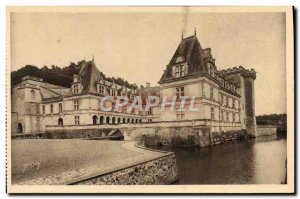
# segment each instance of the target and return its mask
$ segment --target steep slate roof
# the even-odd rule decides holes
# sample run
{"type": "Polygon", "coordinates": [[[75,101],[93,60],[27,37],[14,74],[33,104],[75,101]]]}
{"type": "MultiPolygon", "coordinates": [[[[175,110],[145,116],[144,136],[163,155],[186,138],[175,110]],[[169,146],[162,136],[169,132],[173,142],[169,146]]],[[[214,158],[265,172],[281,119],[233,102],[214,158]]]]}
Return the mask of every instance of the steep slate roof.
{"type": "Polygon", "coordinates": [[[82,92],[82,94],[93,93],[97,93],[96,84],[99,80],[104,79],[99,70],[96,66],[93,60],[91,61],[89,61],[84,64],[79,73],[79,78],[81,79],[81,83],[83,87],[82,92]]]}
{"type": "Polygon", "coordinates": [[[176,50],[165,71],[160,80],[160,82],[162,82],[168,79],[172,78],[172,66],[179,63],[175,61],[180,57],[184,60],[181,62],[183,62],[187,61],[189,68],[187,76],[200,73],[206,70],[206,67],[204,67],[204,60],[205,56],[203,50],[203,49],[196,35],[194,35],[183,39],[182,40],[176,50]]]}

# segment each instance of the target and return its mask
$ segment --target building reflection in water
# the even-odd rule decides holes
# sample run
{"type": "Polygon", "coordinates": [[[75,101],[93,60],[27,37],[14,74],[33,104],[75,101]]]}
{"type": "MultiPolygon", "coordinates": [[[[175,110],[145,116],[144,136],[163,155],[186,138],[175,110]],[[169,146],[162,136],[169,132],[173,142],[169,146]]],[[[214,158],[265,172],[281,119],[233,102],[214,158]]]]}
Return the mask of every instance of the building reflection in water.
{"type": "Polygon", "coordinates": [[[158,149],[176,152],[177,164],[179,172],[179,179],[178,184],[281,184],[285,177],[285,162],[287,154],[286,145],[286,139],[279,139],[275,136],[268,136],[251,140],[238,142],[228,142],[228,143],[206,148],[191,148],[167,146],[159,147],[150,147],[158,149]]]}

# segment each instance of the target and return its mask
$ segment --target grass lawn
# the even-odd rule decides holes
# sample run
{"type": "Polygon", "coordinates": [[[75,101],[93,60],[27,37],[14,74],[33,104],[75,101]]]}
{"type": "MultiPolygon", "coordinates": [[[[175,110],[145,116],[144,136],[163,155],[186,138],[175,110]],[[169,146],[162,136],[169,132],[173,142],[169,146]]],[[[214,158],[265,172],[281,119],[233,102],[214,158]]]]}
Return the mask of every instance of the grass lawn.
{"type": "Polygon", "coordinates": [[[159,154],[134,147],[132,143],[121,141],[88,140],[73,139],[55,140],[30,139],[26,140],[12,140],[12,184],[45,176],[57,174],[74,169],[78,169],[96,165],[103,169],[119,167],[130,163],[131,159],[137,160],[137,159],[141,160],[157,156],[159,154]]]}

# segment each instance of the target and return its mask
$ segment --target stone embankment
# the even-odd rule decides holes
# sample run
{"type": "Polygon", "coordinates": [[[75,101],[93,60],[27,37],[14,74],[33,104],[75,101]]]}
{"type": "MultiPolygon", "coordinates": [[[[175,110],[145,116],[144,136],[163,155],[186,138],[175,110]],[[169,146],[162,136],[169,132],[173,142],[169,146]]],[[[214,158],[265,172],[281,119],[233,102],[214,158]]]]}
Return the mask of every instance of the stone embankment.
{"type": "Polygon", "coordinates": [[[258,125],[257,128],[257,132],[258,136],[264,136],[273,135],[277,133],[277,128],[276,126],[262,125],[258,125]]]}
{"type": "Polygon", "coordinates": [[[174,182],[178,179],[175,155],[173,154],[168,154],[168,155],[132,166],[108,173],[90,178],[85,179],[79,182],[72,183],[74,184],[87,185],[163,185],[170,184],[174,182]]]}

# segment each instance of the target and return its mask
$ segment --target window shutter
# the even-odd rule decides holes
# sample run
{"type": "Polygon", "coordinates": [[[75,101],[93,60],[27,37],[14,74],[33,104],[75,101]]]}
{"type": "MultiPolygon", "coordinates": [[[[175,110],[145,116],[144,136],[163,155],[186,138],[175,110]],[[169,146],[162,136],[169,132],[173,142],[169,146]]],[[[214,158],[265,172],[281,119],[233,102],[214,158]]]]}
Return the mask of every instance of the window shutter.
{"type": "Polygon", "coordinates": [[[175,66],[173,66],[172,69],[172,77],[175,77],[175,66]]]}
{"type": "Polygon", "coordinates": [[[188,65],[185,65],[184,67],[185,71],[185,75],[189,74],[188,73],[188,65]]]}

